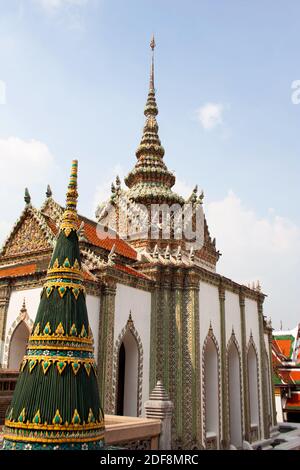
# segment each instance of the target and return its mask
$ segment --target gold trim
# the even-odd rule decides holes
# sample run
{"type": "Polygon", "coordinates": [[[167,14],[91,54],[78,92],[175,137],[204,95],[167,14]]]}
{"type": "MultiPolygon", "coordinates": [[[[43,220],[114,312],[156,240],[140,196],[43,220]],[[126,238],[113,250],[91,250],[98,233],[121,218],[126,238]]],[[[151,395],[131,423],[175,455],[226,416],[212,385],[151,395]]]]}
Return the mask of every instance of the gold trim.
{"type": "Polygon", "coordinates": [[[52,350],[58,349],[65,350],[77,350],[89,352],[93,352],[93,347],[75,346],[63,346],[57,345],[59,346],[47,345],[38,345],[34,346],[28,346],[28,349],[33,349],[37,350],[41,349],[52,350]]]}
{"type": "Polygon", "coordinates": [[[33,358],[38,362],[47,361],[56,362],[56,361],[60,362],[69,362],[67,363],[74,362],[79,362],[88,363],[92,365],[95,361],[94,358],[74,358],[67,356],[46,356],[40,355],[42,356],[24,356],[24,359],[30,360],[28,359],[33,358]]]}
{"type": "Polygon", "coordinates": [[[40,442],[49,443],[54,443],[75,442],[73,443],[80,442],[89,442],[96,441],[104,439],[104,433],[102,433],[102,434],[96,437],[76,438],[77,437],[69,438],[59,438],[55,439],[37,438],[27,437],[16,435],[16,436],[4,434],[3,439],[5,439],[11,441],[17,440],[18,441],[40,442]]]}
{"type": "MultiPolygon", "coordinates": [[[[72,336],[64,335],[66,336],[45,335],[37,336],[31,335],[29,338],[29,343],[32,341],[63,341],[67,342],[68,341],[73,342],[77,342],[91,344],[93,343],[92,339],[88,337],[72,336]]],[[[28,348],[30,349],[29,345],[28,348]]]]}
{"type": "Polygon", "coordinates": [[[78,276],[76,275],[78,274],[74,274],[71,272],[64,274],[58,274],[60,273],[49,275],[51,276],[47,275],[46,283],[44,285],[45,287],[48,282],[52,282],[52,280],[60,279],[64,279],[77,280],[82,282],[77,285],[82,285],[83,278],[78,276]]]}
{"type": "Polygon", "coordinates": [[[53,431],[71,431],[75,430],[82,431],[86,431],[101,428],[99,427],[104,427],[105,423],[104,420],[98,422],[94,422],[82,424],[67,424],[69,425],[63,424],[38,424],[27,422],[29,423],[24,423],[16,422],[5,420],[5,426],[9,428],[28,429],[38,430],[53,431]]]}

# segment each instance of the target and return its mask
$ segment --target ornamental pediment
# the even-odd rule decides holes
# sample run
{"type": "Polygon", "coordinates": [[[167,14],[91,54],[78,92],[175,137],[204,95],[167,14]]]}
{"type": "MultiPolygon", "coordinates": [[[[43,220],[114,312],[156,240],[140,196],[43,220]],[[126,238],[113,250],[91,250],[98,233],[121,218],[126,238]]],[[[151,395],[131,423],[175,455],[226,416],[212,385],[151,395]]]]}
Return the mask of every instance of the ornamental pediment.
{"type": "Polygon", "coordinates": [[[13,229],[10,235],[4,245],[1,255],[4,256],[9,256],[33,252],[37,252],[46,249],[53,249],[53,244],[54,236],[47,223],[46,219],[39,214],[35,209],[31,208],[25,211],[13,229]]]}

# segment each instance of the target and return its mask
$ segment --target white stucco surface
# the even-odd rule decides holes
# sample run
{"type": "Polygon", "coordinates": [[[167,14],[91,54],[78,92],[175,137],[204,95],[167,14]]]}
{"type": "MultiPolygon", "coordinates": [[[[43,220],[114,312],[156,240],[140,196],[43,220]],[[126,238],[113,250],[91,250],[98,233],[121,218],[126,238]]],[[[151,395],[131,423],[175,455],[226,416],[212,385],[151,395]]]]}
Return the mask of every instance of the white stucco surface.
{"type": "Polygon", "coordinates": [[[142,403],[149,399],[149,383],[150,349],[150,331],[151,309],[151,294],[148,292],[121,284],[117,284],[115,306],[114,344],[115,344],[122,330],[126,325],[130,311],[136,329],[141,339],[143,350],[143,382],[142,403]]]}
{"type": "MultiPolygon", "coordinates": [[[[36,288],[32,289],[29,289],[17,291],[12,291],[9,302],[5,332],[5,338],[7,338],[8,332],[20,313],[24,299],[26,307],[30,320],[35,321],[35,319],[39,305],[40,299],[41,288],[36,288]]],[[[95,357],[97,360],[98,344],[99,316],[100,314],[100,297],[89,295],[87,295],[86,299],[89,321],[94,338],[95,352],[95,357]]]]}
{"type": "Polygon", "coordinates": [[[225,290],[225,312],[226,334],[226,345],[231,337],[232,331],[234,330],[235,335],[240,348],[241,348],[241,324],[240,307],[239,298],[238,294],[225,290]]]}
{"type": "Polygon", "coordinates": [[[89,322],[92,332],[94,339],[94,353],[96,362],[97,362],[98,356],[99,329],[100,313],[100,297],[88,294],[86,297],[86,302],[88,314],[89,322]]]}
{"type": "Polygon", "coordinates": [[[212,285],[201,281],[200,283],[199,296],[199,314],[200,336],[200,350],[202,354],[203,344],[208,333],[209,329],[211,323],[215,336],[220,346],[220,309],[218,288],[212,285]]]}

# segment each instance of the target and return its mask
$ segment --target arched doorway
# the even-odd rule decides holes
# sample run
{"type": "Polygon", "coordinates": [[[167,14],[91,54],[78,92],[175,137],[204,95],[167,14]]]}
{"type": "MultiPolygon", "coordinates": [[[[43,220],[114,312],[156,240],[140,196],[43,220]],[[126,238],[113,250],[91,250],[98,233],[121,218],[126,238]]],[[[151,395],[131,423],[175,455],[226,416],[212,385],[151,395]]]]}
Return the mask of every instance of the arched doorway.
{"type": "Polygon", "coordinates": [[[18,325],[14,331],[10,342],[8,364],[8,368],[14,370],[18,370],[21,362],[25,354],[26,348],[28,341],[30,332],[25,322],[21,321],[18,325]]]}
{"type": "Polygon", "coordinates": [[[259,437],[259,404],[258,381],[258,364],[256,352],[254,348],[253,344],[250,344],[248,351],[247,358],[248,381],[249,397],[250,421],[251,441],[257,440],[259,437]]]}
{"type": "Polygon", "coordinates": [[[242,425],[241,402],[241,392],[240,369],[240,361],[239,354],[236,343],[233,340],[228,350],[228,360],[229,396],[230,426],[230,441],[235,447],[240,448],[242,445],[242,425]]]}
{"type": "Polygon", "coordinates": [[[219,373],[218,354],[216,346],[212,338],[208,337],[203,354],[204,364],[204,388],[205,410],[205,422],[206,444],[207,448],[219,448],[219,373]]]}
{"type": "Polygon", "coordinates": [[[133,416],[137,416],[138,392],[138,381],[139,359],[139,354],[137,342],[129,328],[125,334],[119,349],[118,362],[118,378],[116,400],[116,410],[118,415],[133,416]]]}

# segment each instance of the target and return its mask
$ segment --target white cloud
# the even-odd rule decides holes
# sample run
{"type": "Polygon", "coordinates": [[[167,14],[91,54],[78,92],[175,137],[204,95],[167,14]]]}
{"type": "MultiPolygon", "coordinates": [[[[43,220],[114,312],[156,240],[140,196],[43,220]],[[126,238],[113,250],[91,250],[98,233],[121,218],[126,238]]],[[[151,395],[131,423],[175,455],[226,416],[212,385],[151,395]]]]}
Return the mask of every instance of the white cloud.
{"type": "Polygon", "coordinates": [[[97,5],[97,0],[92,1],[90,0],[31,0],[36,4],[46,13],[49,17],[54,18],[57,23],[65,27],[70,30],[75,30],[80,32],[85,31],[83,8],[89,3],[93,3],[93,5],[97,5]]]}
{"type": "Polygon", "coordinates": [[[6,139],[0,139],[0,182],[2,187],[5,186],[14,187],[21,184],[24,185],[24,180],[28,184],[38,182],[42,180],[50,169],[54,164],[54,158],[47,146],[42,142],[35,140],[30,140],[26,141],[16,137],[10,137],[6,139]]]}
{"type": "Polygon", "coordinates": [[[125,189],[124,178],[125,175],[124,170],[120,164],[116,164],[111,170],[109,174],[103,179],[97,187],[95,192],[93,208],[93,212],[94,214],[98,205],[108,200],[111,194],[111,186],[114,181],[118,175],[121,180],[121,186],[125,189]]]}
{"type": "Polygon", "coordinates": [[[54,158],[46,144],[36,140],[25,140],[15,137],[10,137],[6,139],[0,139],[0,199],[1,203],[0,224],[0,245],[8,234],[23,208],[25,203],[23,198],[25,185],[26,187],[42,190],[43,194],[47,183],[51,180],[51,175],[57,168],[55,164],[54,158]]]}
{"type": "Polygon", "coordinates": [[[176,182],[173,188],[171,189],[173,190],[181,196],[185,198],[187,198],[191,195],[193,188],[193,187],[184,181],[177,178],[176,177],[176,182]]]}
{"type": "Polygon", "coordinates": [[[202,126],[206,130],[211,130],[222,124],[223,120],[223,110],[224,108],[222,104],[212,103],[207,103],[201,107],[196,111],[198,120],[202,126]]]}
{"type": "Polygon", "coordinates": [[[298,282],[300,274],[300,227],[290,220],[276,215],[274,209],[268,211],[264,217],[259,217],[255,212],[244,207],[241,201],[231,190],[223,200],[212,202],[204,206],[211,235],[217,239],[217,247],[222,254],[217,266],[217,270],[226,276],[244,284],[254,281],[260,280],[263,290],[268,296],[265,303],[265,313],[273,318],[274,326],[278,326],[282,318],[285,328],[292,328],[299,321],[298,282]]]}
{"type": "Polygon", "coordinates": [[[87,4],[88,0],[33,0],[48,12],[51,12],[59,10],[61,8],[66,7],[79,6],[83,6],[87,4]]]}

